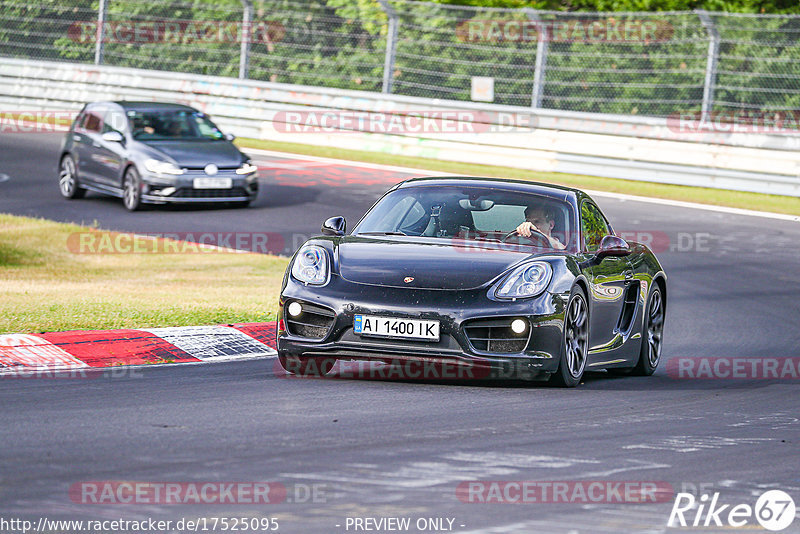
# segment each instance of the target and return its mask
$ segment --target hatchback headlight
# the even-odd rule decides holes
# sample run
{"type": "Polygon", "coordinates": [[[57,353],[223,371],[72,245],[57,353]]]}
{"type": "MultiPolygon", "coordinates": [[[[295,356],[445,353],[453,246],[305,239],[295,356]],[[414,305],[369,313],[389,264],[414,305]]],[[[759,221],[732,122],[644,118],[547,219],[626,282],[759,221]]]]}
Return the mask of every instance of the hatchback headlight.
{"type": "Polygon", "coordinates": [[[298,281],[308,284],[320,286],[326,284],[328,280],[329,265],[327,252],[323,247],[316,245],[304,245],[298,252],[292,265],[291,275],[298,281]]]}
{"type": "Polygon", "coordinates": [[[538,261],[523,264],[514,269],[502,282],[494,294],[499,298],[509,299],[512,298],[524,298],[537,296],[545,290],[549,284],[552,276],[552,268],[549,263],[538,261]]]}
{"type": "Polygon", "coordinates": [[[254,165],[249,161],[244,163],[240,168],[236,169],[235,173],[238,175],[245,175],[255,173],[258,169],[258,167],[254,165]]]}
{"type": "Polygon", "coordinates": [[[149,159],[145,161],[145,168],[150,172],[158,174],[179,175],[184,174],[184,170],[172,163],[153,159],[149,159]]]}

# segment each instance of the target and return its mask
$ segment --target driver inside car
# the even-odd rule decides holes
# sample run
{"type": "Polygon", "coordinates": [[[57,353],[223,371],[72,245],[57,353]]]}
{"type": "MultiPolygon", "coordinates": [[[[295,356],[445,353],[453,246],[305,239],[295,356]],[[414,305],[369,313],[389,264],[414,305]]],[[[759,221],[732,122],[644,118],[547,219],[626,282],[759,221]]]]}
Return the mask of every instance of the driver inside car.
{"type": "Polygon", "coordinates": [[[524,210],[525,220],[516,228],[516,232],[523,237],[529,238],[536,233],[540,233],[546,237],[551,247],[558,250],[562,250],[566,248],[559,240],[551,235],[553,229],[555,225],[555,219],[553,214],[538,206],[529,206],[524,210]]]}

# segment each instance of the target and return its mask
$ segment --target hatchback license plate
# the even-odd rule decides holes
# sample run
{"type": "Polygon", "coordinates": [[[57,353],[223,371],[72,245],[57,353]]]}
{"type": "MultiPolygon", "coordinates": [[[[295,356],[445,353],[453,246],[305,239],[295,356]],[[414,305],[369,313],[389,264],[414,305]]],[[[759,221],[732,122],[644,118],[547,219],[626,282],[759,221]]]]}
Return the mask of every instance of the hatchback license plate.
{"type": "Polygon", "coordinates": [[[439,341],[440,331],[439,321],[359,315],[355,315],[354,320],[354,332],[361,335],[383,337],[419,339],[430,341],[439,341]]]}
{"type": "Polygon", "coordinates": [[[194,189],[230,189],[232,186],[232,178],[195,178],[193,183],[194,189]]]}

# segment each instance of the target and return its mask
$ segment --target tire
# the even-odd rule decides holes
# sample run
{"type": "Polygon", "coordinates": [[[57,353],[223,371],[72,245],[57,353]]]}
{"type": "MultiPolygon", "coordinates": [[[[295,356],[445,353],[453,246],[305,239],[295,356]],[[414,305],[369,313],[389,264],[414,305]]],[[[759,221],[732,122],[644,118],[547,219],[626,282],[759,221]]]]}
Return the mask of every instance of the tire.
{"type": "Polygon", "coordinates": [[[69,199],[79,199],[85,196],[86,190],[80,186],[77,172],[77,168],[71,155],[65,155],[61,161],[59,175],[59,189],[63,197],[69,199]]]}
{"type": "Polygon", "coordinates": [[[589,347],[589,314],[588,301],[585,293],[580,286],[575,286],[572,290],[565,311],[562,345],[558,369],[550,379],[553,384],[562,387],[576,387],[582,379],[585,371],[589,347]]]}
{"type": "Polygon", "coordinates": [[[649,376],[653,374],[660,361],[663,337],[663,331],[666,308],[661,288],[658,283],[654,283],[652,292],[648,298],[643,321],[640,355],[637,364],[632,370],[631,374],[639,376],[649,376]]]}
{"type": "Polygon", "coordinates": [[[141,198],[142,196],[142,186],[141,179],[138,172],[135,167],[131,166],[125,172],[123,183],[123,202],[126,208],[130,211],[136,211],[140,209],[142,204],[141,198]]]}
{"type": "Polygon", "coordinates": [[[281,365],[288,374],[293,374],[299,376],[322,377],[330,373],[333,367],[336,362],[336,358],[311,357],[301,358],[297,356],[288,354],[279,354],[278,358],[281,365]]]}

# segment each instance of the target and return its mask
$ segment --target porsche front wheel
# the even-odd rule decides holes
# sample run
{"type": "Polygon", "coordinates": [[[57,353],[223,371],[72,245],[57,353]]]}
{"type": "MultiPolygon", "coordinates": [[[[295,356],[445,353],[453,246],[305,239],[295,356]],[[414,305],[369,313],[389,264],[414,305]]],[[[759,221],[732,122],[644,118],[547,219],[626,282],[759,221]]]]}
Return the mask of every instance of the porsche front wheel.
{"type": "Polygon", "coordinates": [[[564,387],[574,387],[579,384],[583,376],[586,366],[589,344],[589,311],[587,299],[584,292],[579,286],[575,286],[572,291],[566,307],[563,332],[562,349],[558,369],[550,379],[554,384],[564,387]]]}

